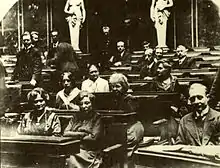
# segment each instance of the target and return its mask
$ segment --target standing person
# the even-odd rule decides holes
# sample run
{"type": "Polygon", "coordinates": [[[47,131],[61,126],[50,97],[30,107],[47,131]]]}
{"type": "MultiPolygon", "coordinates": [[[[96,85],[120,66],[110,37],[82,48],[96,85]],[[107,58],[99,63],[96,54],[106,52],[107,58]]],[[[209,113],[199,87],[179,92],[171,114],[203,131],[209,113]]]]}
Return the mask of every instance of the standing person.
{"type": "Polygon", "coordinates": [[[64,132],[64,136],[78,138],[76,139],[81,139],[80,151],[78,154],[72,155],[67,160],[67,167],[70,168],[99,168],[102,162],[101,156],[100,154],[102,147],[102,142],[101,142],[103,135],[103,125],[101,121],[101,117],[98,115],[96,113],[93,109],[93,101],[95,97],[92,94],[85,91],[81,91],[79,94],[79,98],[77,102],[80,108],[80,113],[76,113],[71,119],[69,123],[64,132]]]}
{"type": "Polygon", "coordinates": [[[61,132],[61,127],[59,119],[55,114],[56,113],[51,112],[51,108],[47,107],[49,100],[49,96],[44,89],[40,88],[36,88],[29,92],[27,96],[29,105],[33,108],[33,111],[26,113],[17,129],[17,130],[19,134],[34,135],[59,135],[61,132]]]}
{"type": "Polygon", "coordinates": [[[82,24],[85,21],[86,17],[86,11],[84,5],[84,1],[82,0],[67,0],[66,4],[65,5],[64,11],[67,15],[66,19],[69,25],[69,27],[71,43],[75,52],[80,52],[79,44],[79,40],[80,28],[82,24]]]}
{"type": "Polygon", "coordinates": [[[207,87],[202,84],[198,83],[195,83],[190,86],[189,91],[189,103],[191,107],[191,113],[190,113],[186,115],[181,119],[179,127],[177,140],[177,144],[181,144],[197,146],[212,145],[219,145],[220,143],[220,113],[209,107],[208,102],[207,91],[207,87]]]}
{"type": "Polygon", "coordinates": [[[167,26],[167,22],[170,15],[169,7],[170,9],[173,5],[173,0],[152,0],[152,2],[150,10],[150,15],[151,19],[155,24],[155,26],[157,34],[157,40],[158,44],[157,47],[163,48],[167,48],[166,42],[167,26]]]}
{"type": "Polygon", "coordinates": [[[99,92],[109,92],[109,86],[108,81],[100,77],[99,76],[99,70],[97,66],[93,64],[91,64],[88,68],[89,74],[89,78],[82,82],[82,85],[81,90],[84,90],[92,93],[99,92]]]}
{"type": "Polygon", "coordinates": [[[22,37],[22,39],[24,47],[21,51],[17,53],[16,58],[17,56],[17,60],[16,64],[11,80],[28,81],[30,81],[30,84],[34,86],[36,86],[40,82],[42,67],[42,63],[41,54],[39,50],[33,46],[31,40],[31,36],[29,32],[25,32],[22,37]]]}
{"type": "Polygon", "coordinates": [[[76,105],[76,98],[78,95],[80,91],[76,86],[75,83],[75,78],[72,72],[64,72],[61,76],[62,80],[62,84],[64,88],[62,90],[57,93],[56,98],[56,107],[60,109],[70,109],[79,110],[79,106],[76,105]]]}
{"type": "Polygon", "coordinates": [[[105,70],[109,68],[108,66],[109,66],[108,60],[110,59],[113,54],[113,44],[114,42],[112,36],[110,27],[106,24],[104,26],[103,24],[101,31],[102,31],[101,38],[99,41],[100,42],[99,46],[99,50],[100,54],[99,52],[98,54],[100,58],[98,58],[100,62],[101,66],[102,69],[105,70]]]}
{"type": "MultiPolygon", "coordinates": [[[[113,110],[122,110],[132,112],[136,112],[137,108],[137,106],[135,102],[135,98],[131,95],[126,93],[128,92],[129,86],[127,79],[124,75],[119,73],[115,73],[110,76],[109,80],[111,92],[115,93],[115,101],[114,99],[115,104],[112,106],[113,110]]],[[[144,128],[141,122],[136,119],[136,117],[134,117],[133,120],[128,123],[127,130],[127,155],[130,159],[132,155],[138,144],[142,139],[144,134],[144,128]]]]}
{"type": "Polygon", "coordinates": [[[59,39],[59,35],[58,31],[55,30],[51,32],[52,42],[49,47],[49,51],[47,55],[47,65],[51,66],[55,66],[55,62],[57,58],[57,48],[60,43],[59,39]]]}
{"type": "Polygon", "coordinates": [[[117,50],[115,54],[115,55],[110,58],[110,64],[112,64],[114,66],[120,66],[124,65],[122,66],[130,65],[131,63],[131,55],[127,50],[125,46],[125,43],[122,41],[118,41],[117,44],[117,50]]]}

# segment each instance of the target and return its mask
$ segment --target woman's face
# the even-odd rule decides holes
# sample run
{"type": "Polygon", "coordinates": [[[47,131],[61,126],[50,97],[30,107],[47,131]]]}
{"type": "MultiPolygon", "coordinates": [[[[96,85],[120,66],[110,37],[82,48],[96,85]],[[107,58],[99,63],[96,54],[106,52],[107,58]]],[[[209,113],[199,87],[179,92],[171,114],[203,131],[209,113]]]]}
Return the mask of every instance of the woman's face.
{"type": "Polygon", "coordinates": [[[68,73],[64,73],[62,81],[64,89],[67,89],[71,87],[71,81],[69,77],[69,74],[68,73]]]}
{"type": "Polygon", "coordinates": [[[92,109],[92,105],[91,101],[89,97],[84,97],[80,102],[80,107],[81,111],[88,114],[92,109]]]}
{"type": "Polygon", "coordinates": [[[111,82],[110,84],[111,90],[112,92],[117,93],[123,93],[123,85],[122,87],[121,83],[117,82],[111,82]]]}
{"type": "Polygon", "coordinates": [[[46,106],[46,102],[45,101],[41,96],[39,93],[36,98],[35,98],[33,103],[35,110],[39,111],[43,111],[44,110],[46,106]]]}

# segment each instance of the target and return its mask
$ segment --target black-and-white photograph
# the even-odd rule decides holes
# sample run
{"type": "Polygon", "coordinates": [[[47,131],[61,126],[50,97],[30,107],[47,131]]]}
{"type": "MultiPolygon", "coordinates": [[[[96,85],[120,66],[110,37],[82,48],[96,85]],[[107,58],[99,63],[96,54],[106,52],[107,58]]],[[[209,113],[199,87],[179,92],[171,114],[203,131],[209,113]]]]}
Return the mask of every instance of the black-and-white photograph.
{"type": "Polygon", "coordinates": [[[0,5],[0,153],[1,168],[215,168],[220,167],[220,0],[1,0],[0,5]]]}

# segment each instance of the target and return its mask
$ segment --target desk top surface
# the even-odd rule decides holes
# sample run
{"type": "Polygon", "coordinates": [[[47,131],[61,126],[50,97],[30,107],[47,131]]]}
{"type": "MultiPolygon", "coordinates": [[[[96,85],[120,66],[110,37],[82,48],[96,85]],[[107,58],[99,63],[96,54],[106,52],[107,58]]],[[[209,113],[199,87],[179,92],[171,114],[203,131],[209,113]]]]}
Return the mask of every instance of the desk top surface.
{"type": "Polygon", "coordinates": [[[215,166],[220,166],[220,146],[201,146],[203,147],[197,146],[175,145],[172,146],[168,145],[153,145],[151,146],[138,148],[135,152],[136,155],[142,155],[158,157],[168,158],[172,159],[189,161],[194,162],[200,162],[212,164],[215,166]]]}
{"type": "Polygon", "coordinates": [[[16,135],[18,136],[6,137],[1,137],[1,142],[8,142],[15,141],[19,141],[24,142],[22,141],[29,142],[40,142],[57,143],[62,143],[71,141],[75,141],[76,140],[71,137],[63,137],[47,136],[42,136],[26,135],[16,135]]]}

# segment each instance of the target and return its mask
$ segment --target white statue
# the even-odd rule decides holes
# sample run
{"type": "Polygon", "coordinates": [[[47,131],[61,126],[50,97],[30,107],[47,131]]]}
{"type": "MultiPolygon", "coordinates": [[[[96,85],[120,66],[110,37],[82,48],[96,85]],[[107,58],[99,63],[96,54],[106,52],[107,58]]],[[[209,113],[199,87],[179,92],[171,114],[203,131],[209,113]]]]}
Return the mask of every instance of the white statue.
{"type": "Polygon", "coordinates": [[[170,15],[170,13],[169,8],[173,6],[173,1],[171,0],[152,0],[152,2],[150,10],[150,15],[151,19],[155,24],[155,26],[157,34],[157,40],[158,44],[157,47],[163,48],[167,48],[166,42],[167,26],[167,21],[170,15]]]}
{"type": "Polygon", "coordinates": [[[84,1],[82,0],[67,0],[64,10],[64,11],[68,16],[66,17],[67,23],[68,21],[70,34],[71,43],[73,47],[76,52],[80,52],[79,45],[79,38],[80,28],[82,24],[85,21],[86,17],[86,13],[84,5],[84,1]]]}

